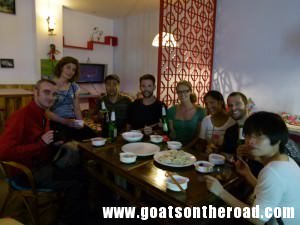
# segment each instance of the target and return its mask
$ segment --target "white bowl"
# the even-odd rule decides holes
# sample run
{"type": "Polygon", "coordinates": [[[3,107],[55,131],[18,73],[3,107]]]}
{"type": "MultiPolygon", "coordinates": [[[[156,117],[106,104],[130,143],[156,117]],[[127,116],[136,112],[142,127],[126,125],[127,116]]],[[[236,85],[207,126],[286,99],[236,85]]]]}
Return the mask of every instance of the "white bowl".
{"type": "Polygon", "coordinates": [[[150,135],[150,141],[154,143],[161,143],[163,140],[163,136],[159,135],[150,135]]]}
{"type": "Polygon", "coordinates": [[[84,121],[82,120],[75,120],[75,122],[74,120],[75,124],[79,126],[79,127],[83,127],[84,125],[84,121]]]}
{"type": "Polygon", "coordinates": [[[101,137],[96,137],[98,138],[93,138],[91,139],[93,147],[94,146],[101,146],[105,145],[106,141],[106,139],[101,137]]]}
{"type": "MultiPolygon", "coordinates": [[[[183,190],[186,190],[188,185],[189,179],[188,177],[184,177],[179,175],[173,175],[174,179],[180,184],[183,190]]],[[[166,180],[167,188],[173,191],[181,191],[179,187],[174,183],[170,177],[169,176],[166,180]]]]}
{"type": "Polygon", "coordinates": [[[124,163],[134,163],[136,161],[137,155],[132,153],[126,153],[122,152],[121,154],[120,152],[120,161],[124,163]]]}
{"type": "Polygon", "coordinates": [[[139,141],[143,138],[143,134],[139,132],[131,131],[130,132],[126,132],[122,133],[122,136],[126,141],[131,142],[135,142],[139,141]]]}
{"type": "Polygon", "coordinates": [[[198,161],[194,163],[195,168],[198,172],[205,173],[209,173],[213,172],[213,170],[214,164],[211,163],[207,161],[198,161]]]}
{"type": "Polygon", "coordinates": [[[223,155],[212,153],[213,154],[209,154],[209,162],[213,163],[215,165],[223,165],[225,163],[225,159],[226,159],[223,155]]]}
{"type": "Polygon", "coordinates": [[[172,150],[173,149],[177,150],[181,149],[182,145],[182,143],[181,142],[173,141],[169,141],[167,142],[168,148],[172,150]]]}

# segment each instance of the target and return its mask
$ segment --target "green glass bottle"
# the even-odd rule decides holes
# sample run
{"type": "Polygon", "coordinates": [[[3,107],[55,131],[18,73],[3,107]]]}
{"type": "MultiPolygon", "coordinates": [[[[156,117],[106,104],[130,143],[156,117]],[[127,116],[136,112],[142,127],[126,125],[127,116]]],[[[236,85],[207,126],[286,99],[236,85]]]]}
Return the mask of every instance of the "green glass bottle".
{"type": "Polygon", "coordinates": [[[111,113],[111,117],[109,122],[108,131],[109,137],[111,142],[114,142],[116,139],[117,135],[117,131],[116,120],[115,111],[112,111],[111,113]]]}
{"type": "Polygon", "coordinates": [[[164,106],[162,106],[162,119],[161,117],[162,123],[162,129],[164,134],[168,134],[169,130],[168,123],[167,115],[166,114],[166,110],[164,106]]]}
{"type": "Polygon", "coordinates": [[[100,112],[102,120],[101,121],[101,125],[102,131],[101,133],[102,137],[108,137],[108,133],[109,121],[109,111],[107,109],[104,101],[102,101],[101,104],[101,108],[100,112]]]}
{"type": "Polygon", "coordinates": [[[243,124],[239,124],[239,131],[237,145],[240,145],[245,144],[245,139],[243,133],[243,124]]]}

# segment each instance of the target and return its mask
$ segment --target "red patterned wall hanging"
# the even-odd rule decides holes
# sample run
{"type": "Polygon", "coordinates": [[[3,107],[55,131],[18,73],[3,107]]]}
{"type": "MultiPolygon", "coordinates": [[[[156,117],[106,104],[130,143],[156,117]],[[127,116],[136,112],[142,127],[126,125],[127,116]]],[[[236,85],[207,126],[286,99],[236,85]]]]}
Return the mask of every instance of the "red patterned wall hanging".
{"type": "Polygon", "coordinates": [[[197,104],[203,104],[203,95],[209,90],[211,85],[213,57],[215,22],[216,6],[216,0],[160,0],[159,48],[158,61],[158,81],[157,96],[169,106],[177,102],[177,97],[175,88],[178,81],[183,80],[187,80],[191,82],[193,86],[193,91],[197,96],[197,104]],[[169,44],[162,44],[164,37],[168,39],[169,44]],[[173,34],[176,44],[172,43],[172,38],[167,34],[173,34]]]}

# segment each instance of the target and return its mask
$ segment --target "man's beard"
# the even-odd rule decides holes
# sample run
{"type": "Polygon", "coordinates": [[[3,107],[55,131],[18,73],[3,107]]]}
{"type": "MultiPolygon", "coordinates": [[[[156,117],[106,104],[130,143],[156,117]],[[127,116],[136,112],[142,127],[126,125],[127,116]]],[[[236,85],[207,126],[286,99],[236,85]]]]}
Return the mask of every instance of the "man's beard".
{"type": "Polygon", "coordinates": [[[142,93],[143,97],[148,98],[152,96],[153,96],[153,92],[147,91],[143,91],[142,93]]]}

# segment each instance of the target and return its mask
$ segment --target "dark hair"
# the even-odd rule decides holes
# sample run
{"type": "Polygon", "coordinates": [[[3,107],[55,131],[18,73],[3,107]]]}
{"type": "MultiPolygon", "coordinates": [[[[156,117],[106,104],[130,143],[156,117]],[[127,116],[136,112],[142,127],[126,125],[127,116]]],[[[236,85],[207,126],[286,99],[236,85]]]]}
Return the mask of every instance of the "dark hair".
{"type": "Polygon", "coordinates": [[[231,97],[236,96],[240,96],[245,105],[249,104],[248,103],[247,97],[242,93],[240,92],[232,92],[232,94],[231,92],[227,98],[227,102],[228,100],[228,98],[231,97]]]}
{"type": "Polygon", "coordinates": [[[278,115],[274,113],[262,111],[253,114],[249,117],[248,118],[245,122],[243,130],[244,135],[249,135],[253,134],[260,135],[265,135],[269,138],[271,145],[274,145],[280,141],[279,148],[280,153],[284,153],[285,146],[288,140],[288,130],[286,125],[282,118],[278,115]]]}
{"type": "Polygon", "coordinates": [[[77,80],[79,76],[79,64],[78,60],[72,57],[68,56],[67,56],[65,57],[64,57],[60,60],[59,61],[56,65],[54,71],[54,75],[59,78],[61,75],[63,67],[67,64],[71,63],[76,65],[76,70],[74,76],[68,81],[72,82],[77,80]]]}
{"type": "Polygon", "coordinates": [[[106,76],[104,82],[105,80],[105,83],[110,80],[114,80],[118,82],[119,84],[120,82],[120,80],[118,75],[116,74],[108,74],[110,75],[106,76]]]}
{"type": "Polygon", "coordinates": [[[140,84],[142,80],[150,80],[154,83],[152,84],[155,84],[155,77],[151,74],[146,74],[142,75],[139,79],[140,84]]]}
{"type": "Polygon", "coordinates": [[[49,83],[53,85],[57,85],[56,84],[54,81],[47,79],[42,79],[38,81],[37,82],[34,88],[37,89],[39,89],[42,83],[49,83]]]}
{"type": "Polygon", "coordinates": [[[218,91],[214,90],[210,90],[212,91],[208,91],[205,95],[204,97],[204,101],[205,101],[207,97],[211,97],[216,100],[222,104],[222,107],[225,111],[225,103],[223,95],[218,91]]]}

